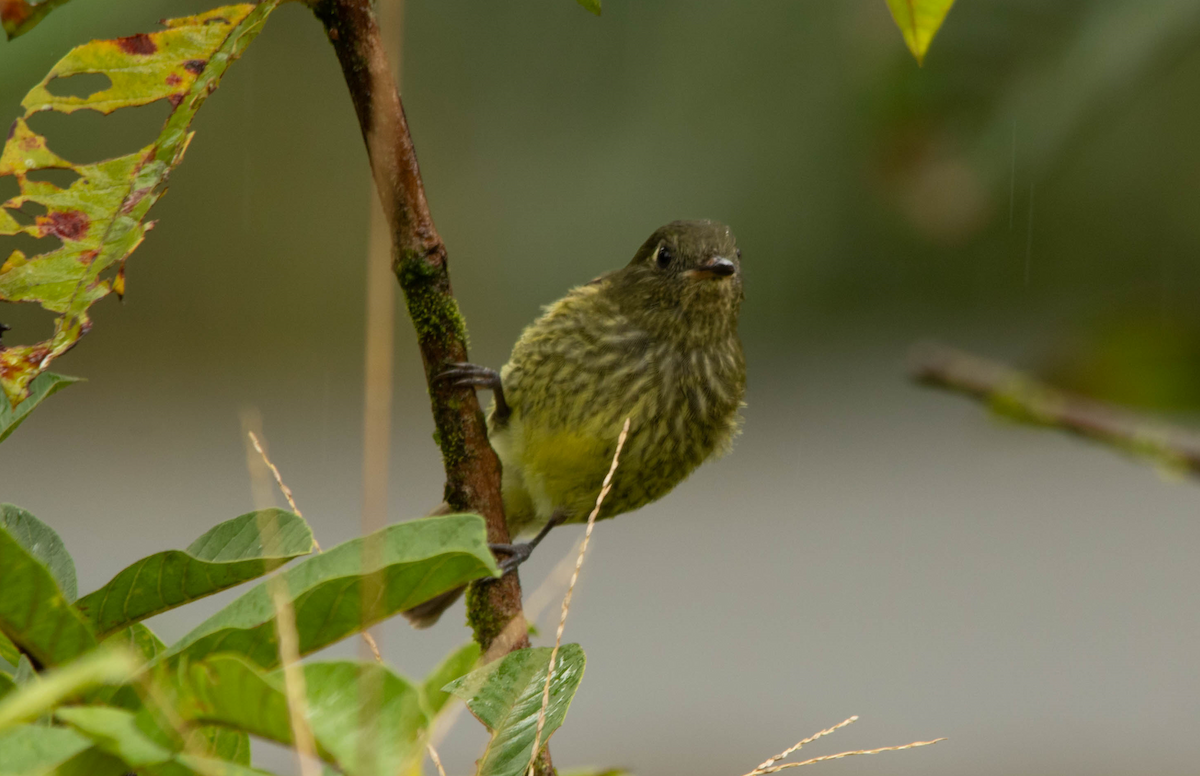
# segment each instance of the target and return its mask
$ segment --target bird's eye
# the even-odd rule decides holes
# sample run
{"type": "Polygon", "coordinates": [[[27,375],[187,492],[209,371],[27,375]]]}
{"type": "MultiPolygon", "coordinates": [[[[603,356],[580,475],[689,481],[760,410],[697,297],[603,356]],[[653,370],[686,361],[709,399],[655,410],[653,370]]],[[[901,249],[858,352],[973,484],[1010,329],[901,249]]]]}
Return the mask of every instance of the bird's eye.
{"type": "Polygon", "coordinates": [[[656,259],[658,267],[664,269],[668,267],[672,259],[672,256],[669,250],[666,246],[661,246],[657,252],[656,259]]]}

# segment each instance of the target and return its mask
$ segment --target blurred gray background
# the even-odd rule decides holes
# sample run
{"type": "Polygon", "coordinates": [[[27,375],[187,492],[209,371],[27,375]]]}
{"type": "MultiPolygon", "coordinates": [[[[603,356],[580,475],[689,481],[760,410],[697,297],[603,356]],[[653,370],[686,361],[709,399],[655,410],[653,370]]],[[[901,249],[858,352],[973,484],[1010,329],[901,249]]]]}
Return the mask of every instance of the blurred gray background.
{"type": "MultiPolygon", "coordinates": [[[[640,774],[739,774],[803,736],[858,713],[860,723],[804,751],[815,754],[949,736],[934,748],[819,765],[828,774],[1194,774],[1200,751],[1197,486],[1160,476],[1146,464],[1060,434],[999,423],[970,402],[908,383],[904,354],[914,339],[934,336],[1037,372],[1061,385],[1189,423],[1200,402],[1200,5],[1192,0],[960,0],[918,69],[880,0],[607,0],[601,20],[568,1],[407,0],[403,44],[403,92],[435,217],[449,247],[455,289],[470,325],[473,360],[499,366],[523,325],[570,286],[625,262],[648,233],[668,219],[710,217],[731,223],[744,251],[749,389],[744,432],[732,456],[706,466],[662,502],[598,526],[565,632],[588,651],[587,676],[552,750],[558,766],[625,765],[640,774]]],[[[127,299],[97,305],[94,331],[55,368],[90,381],[53,397],[0,450],[0,495],[56,527],[76,557],[83,592],[147,552],[186,545],[211,525],[253,508],[238,412],[259,408],[272,453],[324,547],[358,534],[361,497],[364,280],[370,189],[363,146],[334,56],[312,15],[298,4],[280,10],[195,121],[197,136],[154,216],[160,223],[129,262],[127,299]]],[[[0,124],[19,114],[19,99],[73,44],[151,29],[154,20],[209,8],[197,0],[75,1],[25,37],[0,46],[0,124]]],[[[440,499],[441,473],[413,335],[399,316],[390,512],[394,521],[418,516],[440,499]]],[[[32,123],[60,154],[79,162],[134,150],[157,134],[162,105],[101,117],[40,115],[32,123]]],[[[391,665],[417,677],[468,636],[459,607],[431,632],[386,625],[382,647],[391,665]]],[[[464,715],[440,749],[452,774],[468,773],[485,740],[480,725],[464,715]]],[[[521,571],[526,590],[535,590],[579,535],[561,528],[521,571]]],[[[233,597],[233,591],[150,622],[168,640],[233,597]]],[[[49,316],[4,305],[10,343],[47,336],[49,316]]],[[[551,639],[562,579],[541,622],[551,639]]],[[[260,763],[287,771],[279,753],[261,749],[260,763]]]]}

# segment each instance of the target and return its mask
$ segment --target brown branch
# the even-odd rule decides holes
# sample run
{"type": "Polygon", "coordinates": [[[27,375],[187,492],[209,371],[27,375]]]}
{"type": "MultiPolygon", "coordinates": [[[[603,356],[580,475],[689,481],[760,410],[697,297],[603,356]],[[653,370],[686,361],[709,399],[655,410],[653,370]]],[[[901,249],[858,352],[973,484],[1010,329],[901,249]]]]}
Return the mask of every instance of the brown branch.
{"type": "MultiPolygon", "coordinates": [[[[477,512],[485,518],[491,543],[506,543],[510,541],[500,494],[500,463],[488,442],[483,415],[473,389],[453,387],[433,379],[452,362],[467,361],[465,324],[452,293],[447,266],[447,253],[430,214],[408,125],[370,0],[308,0],[308,4],[323,25],[340,63],[359,120],[377,190],[389,224],[393,246],[393,268],[405,296],[424,365],[438,441],[446,473],[444,500],[453,510],[477,512]]],[[[474,585],[468,595],[468,618],[483,651],[499,656],[529,644],[522,618],[520,581],[514,572],[496,582],[474,585]],[[505,628],[515,618],[521,618],[520,627],[505,628]],[[503,644],[491,644],[503,634],[510,634],[503,644]]]]}
{"type": "Polygon", "coordinates": [[[1060,429],[1115,446],[1135,455],[1149,458],[1172,469],[1200,476],[1200,436],[1101,402],[1054,388],[1004,365],[941,345],[925,344],[913,349],[912,372],[915,379],[925,384],[954,390],[985,402],[995,411],[1020,422],[1060,429]]]}

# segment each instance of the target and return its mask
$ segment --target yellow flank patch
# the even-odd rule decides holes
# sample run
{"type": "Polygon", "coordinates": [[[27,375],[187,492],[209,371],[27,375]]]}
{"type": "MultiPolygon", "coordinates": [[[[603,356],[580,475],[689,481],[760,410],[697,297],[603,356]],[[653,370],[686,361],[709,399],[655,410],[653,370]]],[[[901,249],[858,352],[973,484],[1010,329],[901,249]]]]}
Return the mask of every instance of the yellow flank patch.
{"type": "Polygon", "coordinates": [[[570,511],[570,518],[579,518],[578,512],[585,511],[595,499],[599,484],[610,463],[609,441],[604,436],[584,430],[546,429],[526,425],[523,464],[525,485],[536,506],[539,518],[547,519],[557,506],[570,511]]]}

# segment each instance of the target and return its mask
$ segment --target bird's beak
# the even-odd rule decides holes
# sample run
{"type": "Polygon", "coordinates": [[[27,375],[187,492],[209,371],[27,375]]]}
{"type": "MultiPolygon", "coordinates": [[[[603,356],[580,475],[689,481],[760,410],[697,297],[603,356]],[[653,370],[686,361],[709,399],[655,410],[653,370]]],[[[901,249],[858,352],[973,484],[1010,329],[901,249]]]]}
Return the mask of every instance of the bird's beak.
{"type": "Polygon", "coordinates": [[[729,259],[722,257],[714,257],[706,263],[696,268],[686,271],[685,274],[694,279],[717,278],[725,278],[734,275],[737,270],[736,265],[729,259]]]}

